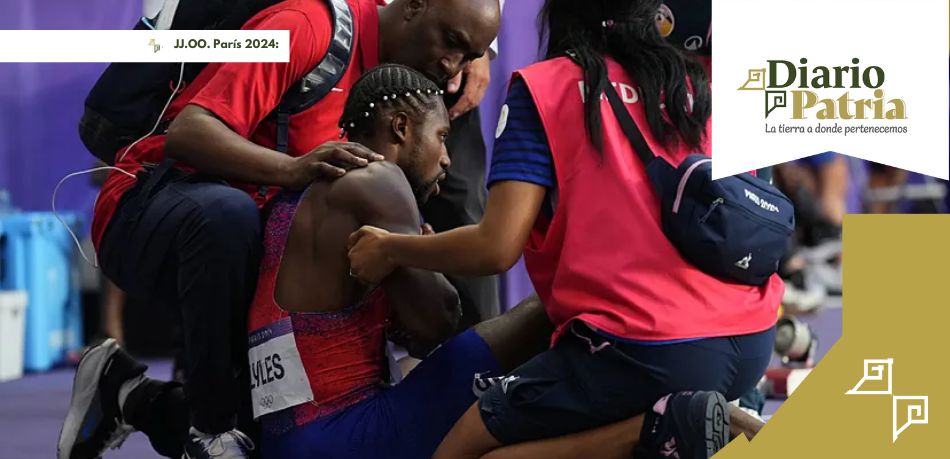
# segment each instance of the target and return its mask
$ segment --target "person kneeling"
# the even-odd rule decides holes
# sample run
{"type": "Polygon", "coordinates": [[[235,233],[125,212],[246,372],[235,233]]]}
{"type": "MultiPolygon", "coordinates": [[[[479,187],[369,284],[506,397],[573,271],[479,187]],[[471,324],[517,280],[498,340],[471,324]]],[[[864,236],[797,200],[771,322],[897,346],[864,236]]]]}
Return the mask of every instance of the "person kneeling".
{"type": "MultiPolygon", "coordinates": [[[[400,267],[376,284],[364,285],[351,272],[346,250],[349,235],[363,225],[374,225],[395,233],[420,234],[419,205],[439,191],[439,183],[450,163],[444,143],[450,124],[436,84],[405,66],[385,65],[367,73],[353,86],[340,123],[351,141],[360,143],[386,158],[333,181],[317,181],[304,191],[285,191],[276,199],[267,223],[262,267],[248,323],[255,415],[262,423],[262,453],[265,458],[428,458],[479,395],[494,385],[515,387],[518,380],[504,375],[545,349],[554,330],[540,302],[534,296],[498,318],[486,321],[449,340],[460,313],[457,293],[440,273],[400,267]],[[406,347],[421,363],[402,381],[392,387],[386,355],[386,338],[406,347]]],[[[593,447],[597,458],[605,446],[630,453],[639,431],[622,424],[589,432],[585,438],[559,438],[570,452],[593,447]]],[[[678,394],[670,404],[677,413],[690,418],[688,394],[678,394]]],[[[659,421],[669,421],[672,416],[653,416],[659,421]]],[[[627,422],[643,424],[643,415],[627,422]]]]}

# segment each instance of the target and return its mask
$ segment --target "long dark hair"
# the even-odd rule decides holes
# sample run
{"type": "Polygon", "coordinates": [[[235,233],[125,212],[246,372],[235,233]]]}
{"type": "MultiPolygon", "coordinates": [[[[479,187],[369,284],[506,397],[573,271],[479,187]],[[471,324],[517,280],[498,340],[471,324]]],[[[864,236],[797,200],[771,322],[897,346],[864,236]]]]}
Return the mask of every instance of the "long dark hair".
{"type": "Polygon", "coordinates": [[[619,63],[641,88],[640,94],[651,132],[667,146],[682,141],[691,149],[698,151],[705,135],[705,127],[711,111],[711,101],[708,76],[701,65],[662,38],[657,30],[655,18],[661,4],[661,0],[546,0],[539,18],[543,34],[548,38],[547,59],[564,56],[570,53],[583,69],[586,94],[585,110],[587,130],[592,142],[598,149],[602,147],[602,126],[600,98],[605,88],[607,72],[604,56],[610,56],[619,63]],[[692,110],[687,110],[689,89],[686,81],[691,81],[693,98],[692,110]],[[665,105],[665,116],[660,103],[665,105]]]}

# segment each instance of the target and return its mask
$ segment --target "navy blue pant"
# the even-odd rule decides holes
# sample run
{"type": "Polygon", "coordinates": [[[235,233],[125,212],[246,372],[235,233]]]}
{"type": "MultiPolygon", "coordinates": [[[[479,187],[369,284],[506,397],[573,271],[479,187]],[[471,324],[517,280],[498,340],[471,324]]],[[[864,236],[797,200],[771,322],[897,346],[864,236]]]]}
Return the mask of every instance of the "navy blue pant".
{"type": "Polygon", "coordinates": [[[511,372],[503,383],[492,386],[480,399],[479,406],[482,419],[490,433],[504,445],[560,436],[591,429],[633,417],[646,411],[665,394],[687,390],[719,391],[729,400],[736,400],[752,389],[761,378],[769,362],[774,342],[774,328],[750,335],[705,339],[675,344],[655,345],[635,344],[607,338],[577,321],[554,346],[511,372]]]}
{"type": "Polygon", "coordinates": [[[283,434],[273,434],[266,416],[261,420],[264,425],[261,446],[263,458],[272,459],[430,459],[444,437],[477,398],[473,389],[477,375],[499,375],[498,364],[488,345],[478,333],[471,329],[446,342],[425,359],[400,383],[339,412],[299,426],[283,434]]]}
{"type": "Polygon", "coordinates": [[[249,403],[246,379],[246,315],[255,287],[261,247],[261,217],[255,202],[245,193],[216,180],[182,174],[173,169],[161,175],[161,180],[148,181],[149,173],[141,172],[137,184],[125,194],[100,244],[99,257],[102,270],[115,284],[130,295],[150,298],[174,308],[179,312],[183,331],[186,380],[183,397],[169,386],[150,386],[151,395],[129,397],[140,404],[127,409],[134,426],[145,432],[160,453],[171,456],[180,450],[181,436],[187,432],[189,424],[206,433],[219,433],[235,428],[242,401],[249,403]],[[152,405],[161,404],[183,405],[187,400],[187,409],[152,405]],[[168,413],[189,413],[190,417],[168,413]],[[174,419],[153,419],[167,416],[174,419]]]}

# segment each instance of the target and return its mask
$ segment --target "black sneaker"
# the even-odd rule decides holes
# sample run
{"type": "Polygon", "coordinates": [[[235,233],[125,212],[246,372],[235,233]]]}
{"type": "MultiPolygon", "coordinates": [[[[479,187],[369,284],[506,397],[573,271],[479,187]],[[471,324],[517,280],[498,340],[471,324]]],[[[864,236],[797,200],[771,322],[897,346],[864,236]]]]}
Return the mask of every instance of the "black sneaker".
{"type": "Polygon", "coordinates": [[[729,419],[728,403],[720,393],[699,391],[695,392],[687,391],[668,395],[659,400],[646,415],[640,437],[640,441],[633,456],[638,459],[650,458],[675,459],[709,459],[729,442],[729,419]]]}
{"type": "Polygon", "coordinates": [[[183,459],[204,459],[208,458],[231,459],[244,459],[250,457],[250,452],[254,450],[255,446],[252,440],[241,432],[235,429],[217,435],[204,434],[192,427],[189,432],[189,438],[185,445],[183,459]]]}
{"type": "Polygon", "coordinates": [[[121,350],[114,339],[107,339],[98,345],[91,347],[83,354],[75,374],[71,402],[60,435],[58,445],[58,459],[93,459],[101,457],[104,451],[109,448],[118,448],[125,439],[134,429],[123,422],[118,400],[120,387],[126,381],[144,373],[147,367],[131,358],[128,354],[121,350]]]}

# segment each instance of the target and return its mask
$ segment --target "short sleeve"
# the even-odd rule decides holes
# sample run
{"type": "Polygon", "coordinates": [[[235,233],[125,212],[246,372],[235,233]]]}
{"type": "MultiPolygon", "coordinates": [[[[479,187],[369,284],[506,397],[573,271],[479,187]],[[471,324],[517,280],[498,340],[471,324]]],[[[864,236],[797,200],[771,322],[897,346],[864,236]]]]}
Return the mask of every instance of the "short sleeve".
{"type": "Polygon", "coordinates": [[[330,36],[330,19],[328,14],[322,25],[299,10],[286,9],[277,11],[264,17],[252,19],[244,28],[254,30],[289,30],[290,46],[289,63],[224,63],[214,68],[214,73],[190,102],[211,111],[237,133],[247,138],[256,129],[257,125],[275,109],[288,89],[314,67],[328,48],[330,36]]]}
{"type": "Polygon", "coordinates": [[[536,107],[526,84],[521,79],[513,81],[500,117],[492,157],[488,181],[488,188],[499,181],[522,181],[550,188],[555,188],[556,178],[551,151],[536,107]]]}

